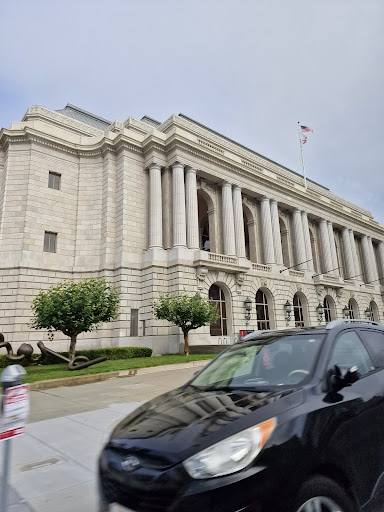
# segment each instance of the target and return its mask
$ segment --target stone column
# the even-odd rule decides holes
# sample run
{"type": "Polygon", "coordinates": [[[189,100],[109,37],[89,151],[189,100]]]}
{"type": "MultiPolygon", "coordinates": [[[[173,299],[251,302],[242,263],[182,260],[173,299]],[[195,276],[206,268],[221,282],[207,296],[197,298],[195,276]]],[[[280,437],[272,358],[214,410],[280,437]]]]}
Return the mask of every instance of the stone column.
{"type": "Polygon", "coordinates": [[[186,172],[186,210],[187,232],[187,246],[192,249],[199,249],[199,237],[198,214],[197,188],[196,181],[196,170],[190,167],[187,167],[186,172]]]}
{"type": "Polygon", "coordinates": [[[368,238],[366,235],[362,235],[361,240],[361,246],[362,250],[363,262],[365,274],[365,279],[364,279],[366,283],[370,282],[374,280],[373,273],[373,271],[371,261],[371,257],[369,245],[368,238]]]}
{"type": "Polygon", "coordinates": [[[186,246],[186,222],[185,199],[184,174],[184,166],[180,163],[176,162],[173,166],[173,238],[173,247],[182,246],[186,246]]]}
{"type": "Polygon", "coordinates": [[[246,256],[245,247],[244,217],[243,211],[242,200],[241,188],[235,184],[232,189],[233,197],[233,205],[234,221],[235,235],[236,255],[243,258],[246,256]]]}
{"type": "Polygon", "coordinates": [[[372,272],[373,278],[374,280],[378,279],[377,268],[376,260],[374,252],[374,249],[371,237],[369,235],[368,238],[368,242],[370,253],[371,258],[372,272]]]}
{"type": "Polygon", "coordinates": [[[332,260],[330,244],[328,229],[326,220],[322,219],[319,224],[320,228],[320,234],[322,253],[322,266],[323,272],[327,272],[332,269],[332,260]]]}
{"type": "Polygon", "coordinates": [[[224,250],[224,254],[232,256],[236,255],[235,233],[234,222],[233,206],[232,195],[232,185],[226,182],[222,184],[222,199],[223,221],[223,234],[224,250]]]}
{"type": "Polygon", "coordinates": [[[356,277],[357,279],[362,280],[363,276],[359,276],[357,275],[361,273],[360,268],[359,261],[357,253],[356,244],[353,230],[349,229],[350,242],[351,246],[353,262],[354,270],[354,274],[352,275],[359,277],[356,277]]]}
{"type": "Polygon", "coordinates": [[[276,263],[282,265],[283,263],[283,259],[281,239],[279,218],[278,211],[278,205],[276,200],[272,199],[270,201],[271,218],[273,242],[275,258],[276,263]]]}
{"type": "Polygon", "coordinates": [[[307,269],[307,263],[303,263],[307,261],[303,229],[301,212],[298,208],[293,211],[293,228],[294,240],[296,259],[296,270],[303,270],[307,269]]]}
{"type": "Polygon", "coordinates": [[[337,256],[335,240],[334,235],[333,226],[331,221],[327,221],[327,226],[329,235],[331,254],[333,274],[337,276],[341,275],[340,274],[339,269],[336,268],[339,266],[337,256]]]}
{"type": "Polygon", "coordinates": [[[149,169],[150,181],[150,202],[149,209],[150,207],[149,224],[149,247],[162,247],[162,206],[161,169],[160,165],[154,163],[150,165],[149,169]]]}
{"type": "Polygon", "coordinates": [[[345,266],[346,266],[345,271],[345,279],[351,278],[359,273],[354,269],[354,265],[353,256],[350,237],[350,233],[348,228],[343,228],[342,233],[343,250],[344,254],[345,266]]]}
{"type": "Polygon", "coordinates": [[[310,236],[307,214],[304,210],[301,212],[304,238],[306,257],[305,259],[308,260],[307,265],[308,270],[313,271],[314,269],[314,265],[312,251],[310,236]]]}
{"type": "Polygon", "coordinates": [[[379,272],[381,277],[381,282],[379,283],[383,284],[384,272],[384,242],[380,241],[378,247],[379,256],[380,266],[379,272]]]}
{"type": "Polygon", "coordinates": [[[261,208],[262,237],[263,244],[264,264],[275,263],[274,249],[273,244],[273,240],[272,225],[270,203],[270,198],[263,197],[260,202],[261,208]]]}

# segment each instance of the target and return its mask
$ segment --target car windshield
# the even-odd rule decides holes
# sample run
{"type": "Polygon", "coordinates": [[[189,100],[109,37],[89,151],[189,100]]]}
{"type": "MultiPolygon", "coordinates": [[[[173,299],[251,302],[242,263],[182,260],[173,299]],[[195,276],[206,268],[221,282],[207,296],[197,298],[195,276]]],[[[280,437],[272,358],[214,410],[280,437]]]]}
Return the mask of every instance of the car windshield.
{"type": "Polygon", "coordinates": [[[266,390],[284,386],[290,387],[300,383],[311,373],[325,334],[302,334],[300,335],[276,336],[261,340],[252,341],[236,344],[216,358],[207,368],[200,372],[190,384],[195,387],[202,389],[247,389],[252,388],[266,390]]]}

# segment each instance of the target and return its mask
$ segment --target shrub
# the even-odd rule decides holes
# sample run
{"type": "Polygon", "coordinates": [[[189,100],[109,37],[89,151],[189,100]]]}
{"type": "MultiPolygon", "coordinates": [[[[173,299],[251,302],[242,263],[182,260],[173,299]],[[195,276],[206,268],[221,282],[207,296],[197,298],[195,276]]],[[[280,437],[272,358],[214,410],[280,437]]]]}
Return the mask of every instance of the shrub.
{"type": "MultiPolygon", "coordinates": [[[[152,353],[152,349],[145,347],[117,347],[115,348],[107,348],[97,349],[81,350],[76,352],[76,356],[86,356],[91,360],[102,356],[106,356],[110,360],[128,359],[142,357],[151,357],[152,353]]],[[[43,365],[52,364],[57,364],[61,363],[51,354],[47,354],[47,357],[43,363],[43,365]]],[[[0,354],[0,368],[3,368],[12,363],[7,359],[6,355],[0,354]]],[[[61,355],[68,357],[68,352],[60,352],[61,355]]]]}

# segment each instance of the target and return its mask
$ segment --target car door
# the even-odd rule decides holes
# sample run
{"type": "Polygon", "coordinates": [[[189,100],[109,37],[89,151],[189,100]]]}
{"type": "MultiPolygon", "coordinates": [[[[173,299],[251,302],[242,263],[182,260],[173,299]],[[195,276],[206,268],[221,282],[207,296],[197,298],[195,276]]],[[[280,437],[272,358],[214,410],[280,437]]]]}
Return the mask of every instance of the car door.
{"type": "Polygon", "coordinates": [[[364,343],[362,334],[357,330],[348,329],[340,334],[335,341],[327,365],[327,371],[333,368],[335,364],[342,364],[350,366],[357,366],[360,376],[359,380],[350,386],[346,387],[339,391],[334,412],[342,421],[335,424],[335,431],[331,442],[334,452],[339,452],[346,462],[347,474],[357,491],[361,505],[369,503],[376,494],[375,509],[368,508],[363,510],[383,510],[384,504],[383,492],[379,498],[377,485],[384,470],[384,375],[376,359],[364,343]]]}

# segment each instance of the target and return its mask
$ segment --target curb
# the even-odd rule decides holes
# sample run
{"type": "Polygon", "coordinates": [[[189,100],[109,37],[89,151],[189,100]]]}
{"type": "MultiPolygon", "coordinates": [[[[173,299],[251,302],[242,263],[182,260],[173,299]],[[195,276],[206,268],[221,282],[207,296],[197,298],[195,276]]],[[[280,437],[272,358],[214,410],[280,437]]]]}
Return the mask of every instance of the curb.
{"type": "Polygon", "coordinates": [[[211,361],[211,359],[206,360],[202,360],[185,363],[181,363],[155,366],[151,367],[136,369],[115,371],[96,374],[84,375],[65,378],[46,380],[34,382],[29,384],[30,391],[35,391],[54,388],[62,386],[73,386],[98,382],[108,380],[114,378],[122,378],[135,376],[172,370],[177,370],[185,368],[202,367],[211,361]]]}

